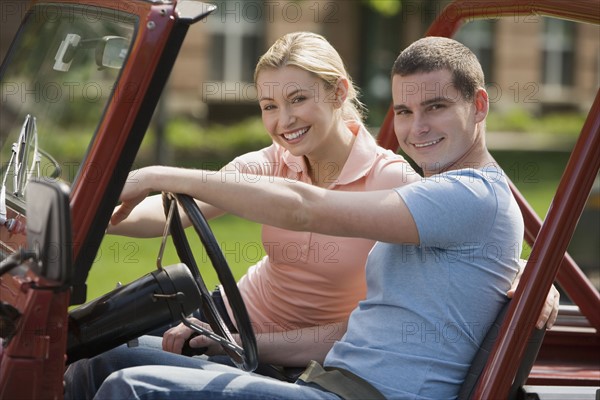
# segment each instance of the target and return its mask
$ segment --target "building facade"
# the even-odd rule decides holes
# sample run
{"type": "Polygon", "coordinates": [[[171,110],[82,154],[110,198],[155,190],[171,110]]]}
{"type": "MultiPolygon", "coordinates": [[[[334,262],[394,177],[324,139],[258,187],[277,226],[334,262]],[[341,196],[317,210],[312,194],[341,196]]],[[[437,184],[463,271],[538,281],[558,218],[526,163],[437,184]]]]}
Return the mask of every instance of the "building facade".
{"type": "MultiPolygon", "coordinates": [[[[399,2],[380,0],[383,10],[377,11],[364,0],[219,0],[211,2],[219,6],[216,12],[190,28],[171,76],[163,104],[169,112],[191,116],[203,121],[236,122],[245,117],[259,114],[253,82],[254,67],[259,56],[280,36],[288,32],[306,30],[323,34],[338,50],[362,93],[362,100],[370,109],[369,124],[378,126],[390,103],[389,71],[398,52],[425,33],[426,29],[448,2],[444,0],[403,0],[399,2]],[[394,16],[384,14],[394,3],[402,5],[394,16]]],[[[600,27],[535,16],[513,16],[500,19],[468,22],[455,37],[474,50],[483,64],[493,109],[501,112],[521,108],[536,113],[552,111],[587,111],[600,84],[600,27]]],[[[11,39],[25,13],[27,0],[13,0],[0,2],[0,57],[4,57],[11,39]]]]}

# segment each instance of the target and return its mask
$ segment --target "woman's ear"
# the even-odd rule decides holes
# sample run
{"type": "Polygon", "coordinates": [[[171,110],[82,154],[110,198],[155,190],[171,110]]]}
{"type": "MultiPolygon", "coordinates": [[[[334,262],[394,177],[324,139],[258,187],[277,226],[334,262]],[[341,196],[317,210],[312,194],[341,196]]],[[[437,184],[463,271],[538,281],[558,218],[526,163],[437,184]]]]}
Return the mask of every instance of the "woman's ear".
{"type": "Polygon", "coordinates": [[[335,105],[338,109],[342,106],[346,99],[348,94],[349,84],[348,79],[340,77],[337,80],[335,87],[335,93],[334,91],[335,99],[335,105]]]}
{"type": "Polygon", "coordinates": [[[481,88],[476,91],[474,98],[475,112],[476,123],[483,121],[487,117],[489,110],[489,100],[488,95],[486,89],[481,88]]]}

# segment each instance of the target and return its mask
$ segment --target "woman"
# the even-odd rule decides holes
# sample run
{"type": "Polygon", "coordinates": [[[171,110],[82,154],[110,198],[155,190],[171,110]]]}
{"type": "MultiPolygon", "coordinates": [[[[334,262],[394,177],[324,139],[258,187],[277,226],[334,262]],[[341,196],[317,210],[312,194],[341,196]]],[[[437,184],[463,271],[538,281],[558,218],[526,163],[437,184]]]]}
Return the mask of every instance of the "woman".
{"type": "MultiPolygon", "coordinates": [[[[283,35],[260,59],[254,72],[263,123],[274,143],[269,147],[240,156],[223,168],[222,173],[233,170],[243,173],[282,177],[334,190],[355,191],[387,189],[416,181],[419,177],[402,157],[378,146],[362,124],[362,106],[357,98],[357,92],[339,54],[322,36],[307,31],[283,35]]],[[[261,236],[266,255],[241,278],[238,285],[256,332],[283,331],[327,325],[332,331],[341,332],[336,324],[343,324],[359,300],[366,296],[364,269],[366,258],[375,241],[358,238],[345,238],[305,232],[296,232],[265,225],[261,236]]],[[[115,212],[108,233],[140,237],[161,235],[165,222],[159,195],[144,200],[123,222],[119,220],[122,210],[115,212]]],[[[190,335],[176,330],[166,334],[163,343],[166,349],[180,353],[184,338],[190,335]]],[[[213,218],[224,213],[215,207],[198,203],[206,217],[213,218]]],[[[222,301],[216,292],[216,304],[231,314],[227,301],[222,301]]],[[[180,327],[186,333],[188,328],[180,327]]]]}

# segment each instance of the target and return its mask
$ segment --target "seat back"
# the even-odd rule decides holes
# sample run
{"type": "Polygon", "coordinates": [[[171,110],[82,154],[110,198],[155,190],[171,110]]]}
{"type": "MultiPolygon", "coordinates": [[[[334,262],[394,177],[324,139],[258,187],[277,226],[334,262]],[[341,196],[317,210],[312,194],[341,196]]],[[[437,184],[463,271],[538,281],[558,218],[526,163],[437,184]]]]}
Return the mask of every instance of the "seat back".
{"type": "MultiPolygon", "coordinates": [[[[472,362],[466,377],[459,392],[458,400],[472,400],[474,391],[486,365],[488,359],[492,351],[511,301],[507,301],[498,314],[496,319],[490,328],[472,362]]],[[[545,334],[545,329],[539,329],[535,328],[525,350],[521,363],[509,392],[508,400],[515,400],[520,398],[521,388],[527,379],[540,348],[545,334]]]]}

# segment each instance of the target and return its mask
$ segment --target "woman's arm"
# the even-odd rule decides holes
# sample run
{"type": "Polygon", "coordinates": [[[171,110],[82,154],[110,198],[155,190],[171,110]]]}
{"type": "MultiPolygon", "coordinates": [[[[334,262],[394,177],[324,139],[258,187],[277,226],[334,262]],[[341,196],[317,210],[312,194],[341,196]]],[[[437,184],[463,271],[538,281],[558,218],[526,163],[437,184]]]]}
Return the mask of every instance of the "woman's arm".
{"type": "MultiPolygon", "coordinates": [[[[261,363],[266,363],[289,367],[304,367],[312,360],[322,363],[326,355],[336,341],[340,340],[346,331],[347,327],[347,321],[320,326],[316,326],[281,332],[271,332],[257,333],[256,336],[259,359],[261,363]]],[[[163,350],[171,352],[181,354],[183,345],[192,333],[191,329],[182,324],[165,332],[163,339],[163,350]]],[[[197,336],[190,340],[190,348],[208,347],[205,354],[212,355],[225,354],[219,344],[204,336],[197,336]]],[[[210,329],[209,325],[192,318],[195,323],[210,329]]],[[[239,335],[235,334],[234,338],[240,344],[239,335]]]]}
{"type": "Polygon", "coordinates": [[[206,171],[157,166],[133,171],[121,195],[122,204],[113,214],[111,222],[115,224],[126,218],[151,191],[163,191],[184,193],[225,211],[257,222],[291,230],[308,231],[337,236],[361,237],[380,241],[402,243],[419,243],[418,233],[413,218],[402,199],[392,190],[361,192],[334,191],[287,179],[241,173],[235,169],[226,169],[219,171],[206,171]]]}
{"type": "Polygon", "coordinates": [[[258,348],[259,360],[264,363],[274,364],[286,367],[306,367],[311,360],[317,361],[322,364],[327,354],[335,342],[340,340],[347,330],[347,321],[320,326],[316,326],[288,331],[260,333],[256,335],[258,348]]]}

